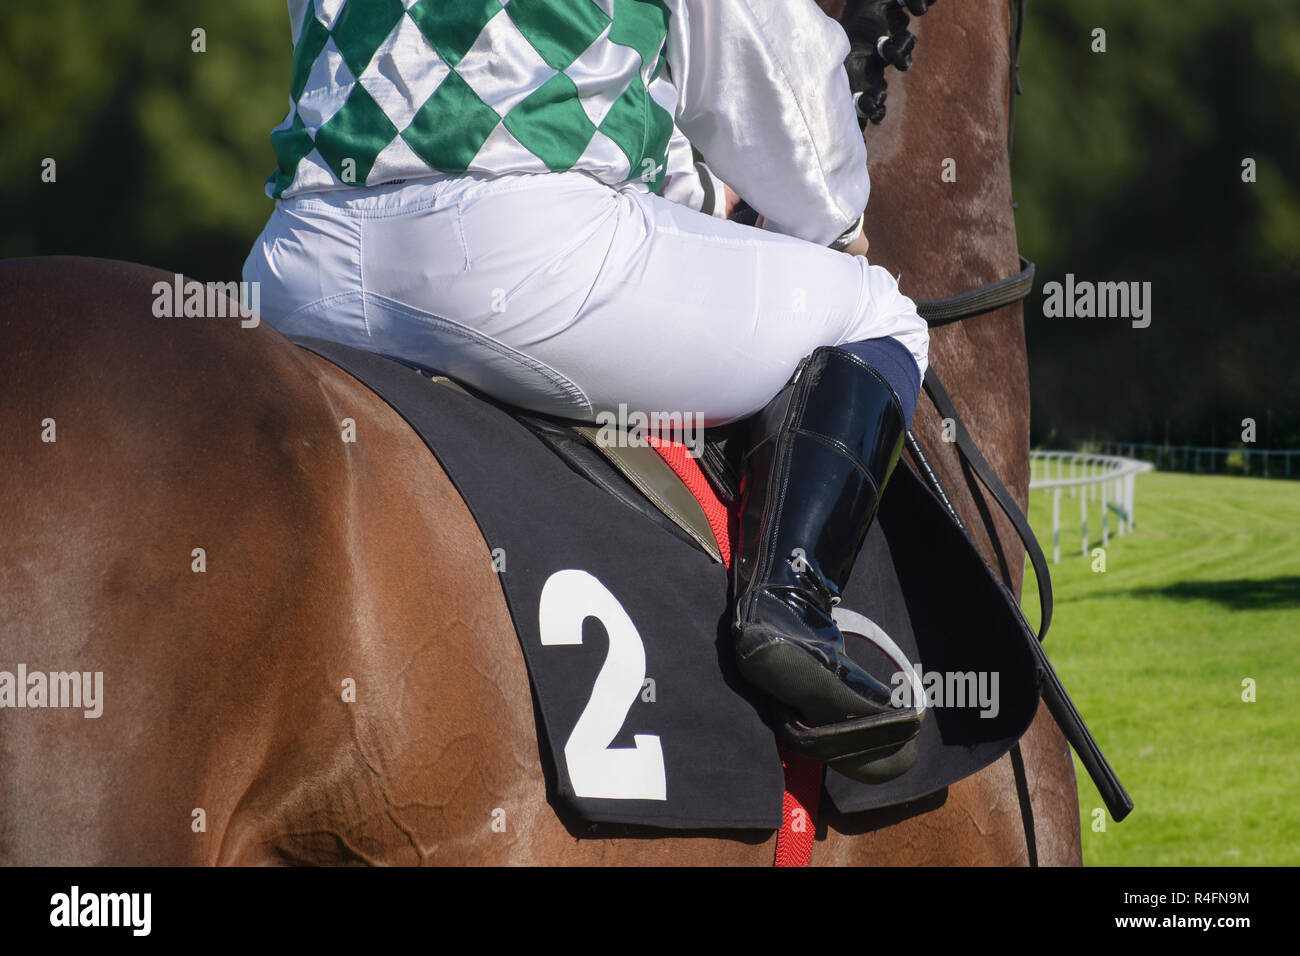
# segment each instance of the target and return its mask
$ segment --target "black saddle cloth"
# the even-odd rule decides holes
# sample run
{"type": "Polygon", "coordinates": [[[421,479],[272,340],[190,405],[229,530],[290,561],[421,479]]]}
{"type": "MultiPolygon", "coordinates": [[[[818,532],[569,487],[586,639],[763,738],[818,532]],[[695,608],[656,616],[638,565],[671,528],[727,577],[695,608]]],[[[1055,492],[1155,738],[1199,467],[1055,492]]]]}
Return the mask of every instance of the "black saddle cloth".
{"type": "MultiPolygon", "coordinates": [[[[486,539],[485,563],[504,558],[499,576],[529,671],[550,798],[592,822],[707,828],[779,827],[784,783],[776,741],[762,698],[748,689],[731,664],[727,572],[698,548],[645,517],[571,469],[542,441],[501,407],[434,382],[396,361],[345,346],[306,338],[294,341],[351,373],[391,405],[423,439],[463,497],[486,539]]],[[[920,735],[917,764],[901,776],[884,784],[865,785],[828,771],[824,788],[838,810],[847,813],[904,803],[934,793],[998,760],[1026,731],[1037,710],[1041,675],[1028,643],[1034,639],[1011,596],[932,492],[903,459],[894,473],[841,602],[885,630],[925,676],[939,674],[944,687],[997,687],[995,706],[944,699],[930,709],[920,735]]],[[[867,642],[849,637],[851,654],[878,675],[894,671],[867,642]]]]}

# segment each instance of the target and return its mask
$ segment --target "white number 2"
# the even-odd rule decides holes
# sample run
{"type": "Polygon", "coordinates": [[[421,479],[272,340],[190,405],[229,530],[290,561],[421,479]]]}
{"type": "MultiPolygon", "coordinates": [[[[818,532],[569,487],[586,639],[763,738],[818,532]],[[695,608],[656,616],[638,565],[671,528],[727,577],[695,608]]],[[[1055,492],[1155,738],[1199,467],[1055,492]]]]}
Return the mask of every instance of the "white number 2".
{"type": "Polygon", "coordinates": [[[593,575],[574,568],[553,573],[544,584],[540,600],[539,623],[542,645],[581,645],[583,623],[588,616],[598,618],[608,634],[609,648],[590,697],[565,746],[565,759],[575,794],[584,798],[666,800],[666,774],[659,736],[637,733],[634,748],[609,748],[641,690],[646,670],[644,645],[630,617],[612,593],[593,575]]]}

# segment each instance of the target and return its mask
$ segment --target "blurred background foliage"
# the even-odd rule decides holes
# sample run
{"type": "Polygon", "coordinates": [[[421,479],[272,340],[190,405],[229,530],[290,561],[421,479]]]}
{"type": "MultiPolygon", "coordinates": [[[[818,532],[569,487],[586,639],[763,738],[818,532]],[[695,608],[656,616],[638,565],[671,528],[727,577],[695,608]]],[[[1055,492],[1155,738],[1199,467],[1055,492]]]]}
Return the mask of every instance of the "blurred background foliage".
{"type": "Polygon", "coordinates": [[[7,0],[0,8],[0,204],[5,214],[0,231],[0,256],[65,253],[95,255],[145,263],[202,279],[238,279],[243,260],[272,209],[262,186],[274,165],[268,134],[286,115],[291,51],[287,4],[265,0],[196,0],[176,5],[136,0],[117,0],[92,6],[70,0],[7,0]],[[41,183],[38,172],[45,156],[57,160],[57,185],[41,183]],[[206,30],[206,53],[192,52],[192,29],[206,30]]]}
{"type": "MultiPolygon", "coordinates": [[[[1242,418],[1258,420],[1260,447],[1300,447],[1300,1],[1256,0],[1248,5],[1205,0],[1029,0],[1013,165],[1022,250],[1038,264],[1038,285],[1025,306],[1033,392],[1033,441],[1041,445],[1086,438],[1239,444],[1242,418]],[[1135,330],[1124,320],[1044,318],[1041,286],[1068,273],[1089,281],[1151,281],[1152,325],[1135,330]],[[1242,159],[1257,162],[1257,182],[1242,183],[1242,159]],[[1091,52],[1095,28],[1106,29],[1106,53],[1091,52]]],[[[291,50],[286,4],[272,0],[195,0],[177,5],[121,0],[91,6],[66,0],[6,0],[0,7],[0,256],[83,254],[138,261],[203,279],[234,279],[271,208],[262,186],[273,165],[268,133],[285,115],[291,50]],[[41,162],[57,160],[57,185],[40,182],[41,162]],[[193,28],[206,30],[206,53],[191,51],[193,28]]],[[[928,69],[922,40],[915,69],[928,69]]]]}
{"type": "Polygon", "coordinates": [[[1300,446],[1300,1],[1267,0],[1238,4],[1201,0],[1030,0],[1021,63],[1024,92],[1017,107],[1013,176],[1021,250],[1038,264],[1036,288],[1025,307],[1031,373],[1033,438],[1037,444],[1088,438],[1239,446],[1244,417],[1257,420],[1257,448],[1300,446]],[[1151,281],[1152,325],[1138,330],[1122,319],[1044,318],[1042,285],[1070,274],[1092,281],[1151,281]],[[1106,29],[1106,53],[1091,52],[1095,28],[1106,29]],[[1256,160],[1256,182],[1242,182],[1244,158],[1256,160]]]}

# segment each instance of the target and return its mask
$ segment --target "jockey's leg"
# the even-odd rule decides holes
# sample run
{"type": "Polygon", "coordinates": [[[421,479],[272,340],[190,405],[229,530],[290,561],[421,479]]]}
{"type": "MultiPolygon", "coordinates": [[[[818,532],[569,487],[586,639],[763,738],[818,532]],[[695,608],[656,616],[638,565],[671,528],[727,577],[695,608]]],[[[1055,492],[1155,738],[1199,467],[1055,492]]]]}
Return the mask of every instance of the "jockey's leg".
{"type": "Polygon", "coordinates": [[[880,681],[851,659],[833,616],[900,452],[908,415],[893,377],[913,409],[920,380],[910,354],[890,338],[816,349],[780,394],[754,419],[744,461],[737,556],[733,566],[735,652],[745,678],[787,707],[806,728],[819,728],[816,753],[845,775],[875,783],[907,770],[915,751],[902,748],[920,729],[920,715],[891,706],[891,675],[880,681]]]}
{"type": "MultiPolygon", "coordinates": [[[[738,544],[733,568],[735,652],[744,677],[792,711],[805,726],[819,728],[818,755],[849,776],[876,782],[907,770],[913,750],[903,745],[919,731],[918,715],[891,707],[891,688],[850,659],[832,613],[855,563],[901,449],[903,432],[913,415],[926,362],[928,329],[890,275],[860,259],[794,241],[772,240],[713,221],[701,225],[688,212],[651,203],[647,220],[655,226],[643,272],[655,272],[654,299],[693,302],[706,336],[719,327],[748,350],[724,363],[721,389],[784,358],[802,364],[754,418],[744,460],[738,544]],[[671,251],[656,256],[655,243],[670,245],[671,251]]],[[[669,319],[664,336],[672,344],[683,324],[669,319]]],[[[706,414],[718,412],[716,405],[702,404],[706,414]]]]}
{"type": "MultiPolygon", "coordinates": [[[[245,279],[262,281],[266,318],[283,331],[336,339],[442,370],[504,401],[552,414],[591,420],[602,411],[697,413],[710,425],[757,415],[745,462],[738,556],[734,564],[736,653],[745,676],[812,726],[892,720],[888,688],[849,659],[830,613],[857,557],[894,464],[927,360],[928,330],[891,275],[860,258],[700,214],[630,187],[617,191],[577,172],[411,184],[283,203],[246,264],[245,279]]],[[[843,772],[877,780],[866,756],[876,738],[851,731],[829,762],[843,772]]]]}
{"type": "Polygon", "coordinates": [[[709,217],[629,187],[616,191],[579,172],[479,179],[470,177],[315,195],[281,202],[245,266],[245,279],[262,282],[263,317],[282,331],[337,340],[439,369],[505,401],[556,415],[593,420],[600,411],[697,412],[711,425],[747,417],[762,409],[789,380],[800,360],[818,347],[889,336],[904,344],[923,370],[928,340],[925,326],[886,270],[813,244],[709,217]]]}
{"type": "Polygon", "coordinates": [[[916,360],[905,346],[896,338],[884,337],[843,344],[841,348],[861,359],[873,368],[894,392],[900,403],[904,421],[910,425],[915,409],[921,386],[921,377],[916,360]]]}

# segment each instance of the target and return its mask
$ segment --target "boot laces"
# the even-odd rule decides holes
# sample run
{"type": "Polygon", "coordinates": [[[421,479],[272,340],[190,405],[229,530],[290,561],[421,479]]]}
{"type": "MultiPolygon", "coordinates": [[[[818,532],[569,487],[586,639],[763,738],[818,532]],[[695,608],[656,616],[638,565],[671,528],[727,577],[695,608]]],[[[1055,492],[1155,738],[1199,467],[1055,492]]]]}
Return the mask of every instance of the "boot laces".
{"type": "Polygon", "coordinates": [[[815,596],[817,603],[826,611],[840,604],[841,598],[826,583],[820,574],[815,571],[804,554],[797,550],[791,554],[788,562],[800,585],[815,596]]]}

